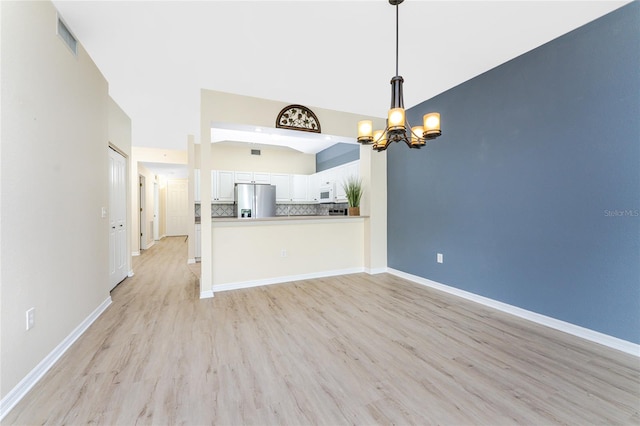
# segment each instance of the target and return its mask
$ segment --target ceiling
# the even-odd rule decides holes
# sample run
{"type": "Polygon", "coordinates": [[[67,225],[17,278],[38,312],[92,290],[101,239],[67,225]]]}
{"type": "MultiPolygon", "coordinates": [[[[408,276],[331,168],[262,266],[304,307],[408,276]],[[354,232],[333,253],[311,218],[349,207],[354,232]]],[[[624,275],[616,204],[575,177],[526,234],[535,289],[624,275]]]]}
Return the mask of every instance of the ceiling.
{"type": "MultiPolygon", "coordinates": [[[[111,96],[132,119],[133,146],[186,150],[187,134],[194,134],[199,141],[200,88],[385,118],[389,103],[390,79],[395,73],[395,10],[384,0],[330,1],[74,1],[54,0],[55,7],[107,79],[111,96]]],[[[410,107],[553,39],[623,5],[629,1],[429,1],[409,0],[400,5],[400,35],[399,72],[404,78],[405,107],[410,107]]],[[[242,134],[237,134],[228,140],[243,139],[242,134]]]]}

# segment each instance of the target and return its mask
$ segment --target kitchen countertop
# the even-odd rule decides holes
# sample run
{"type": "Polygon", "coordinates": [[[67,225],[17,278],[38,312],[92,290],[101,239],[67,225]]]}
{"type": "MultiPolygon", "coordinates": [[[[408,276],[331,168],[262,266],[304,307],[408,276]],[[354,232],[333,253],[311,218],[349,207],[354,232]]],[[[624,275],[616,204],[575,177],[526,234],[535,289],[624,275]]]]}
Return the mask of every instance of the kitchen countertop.
{"type": "Polygon", "coordinates": [[[226,217],[218,217],[212,218],[212,223],[232,223],[232,224],[249,223],[279,222],[296,221],[319,221],[354,220],[368,218],[368,216],[355,216],[335,215],[337,216],[329,215],[317,215],[309,216],[297,215],[295,216],[281,216],[262,218],[248,218],[226,217]]]}

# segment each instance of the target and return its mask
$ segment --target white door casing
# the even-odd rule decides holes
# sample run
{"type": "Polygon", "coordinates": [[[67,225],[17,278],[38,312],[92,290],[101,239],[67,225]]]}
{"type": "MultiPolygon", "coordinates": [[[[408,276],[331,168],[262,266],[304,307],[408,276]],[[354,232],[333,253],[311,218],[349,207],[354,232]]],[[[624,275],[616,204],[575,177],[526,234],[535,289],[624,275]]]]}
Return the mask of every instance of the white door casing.
{"type": "Polygon", "coordinates": [[[119,283],[127,276],[127,234],[126,211],[126,177],[127,173],[126,166],[126,161],[124,157],[113,149],[108,148],[109,160],[109,180],[110,184],[109,191],[109,278],[111,289],[119,283]]]}

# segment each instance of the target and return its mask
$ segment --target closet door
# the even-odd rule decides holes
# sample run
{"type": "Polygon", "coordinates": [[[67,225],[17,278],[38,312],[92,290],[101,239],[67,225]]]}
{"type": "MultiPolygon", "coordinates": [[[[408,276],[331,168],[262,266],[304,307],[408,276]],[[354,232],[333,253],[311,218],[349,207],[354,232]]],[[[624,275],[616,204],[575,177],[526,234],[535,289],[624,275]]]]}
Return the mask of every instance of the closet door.
{"type": "Polygon", "coordinates": [[[126,203],[126,160],[122,155],[110,148],[109,149],[109,171],[110,175],[109,180],[110,184],[109,193],[109,280],[112,289],[127,276],[127,242],[126,203]]]}

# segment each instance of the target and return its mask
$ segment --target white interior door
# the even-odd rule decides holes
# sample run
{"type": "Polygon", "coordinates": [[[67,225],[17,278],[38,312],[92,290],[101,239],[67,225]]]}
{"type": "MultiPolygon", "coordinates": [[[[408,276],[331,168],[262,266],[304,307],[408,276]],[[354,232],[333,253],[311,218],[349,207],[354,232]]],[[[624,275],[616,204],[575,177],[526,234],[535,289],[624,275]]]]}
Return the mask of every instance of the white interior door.
{"type": "MultiPolygon", "coordinates": [[[[170,236],[179,236],[188,234],[188,221],[189,217],[188,194],[188,183],[187,179],[175,179],[167,181],[167,206],[166,229],[166,234],[170,236]]],[[[191,214],[195,214],[192,210],[191,214]]]]}
{"type": "Polygon", "coordinates": [[[153,228],[153,236],[155,241],[160,241],[159,228],[159,188],[158,183],[154,182],[154,205],[153,228]]]}
{"type": "Polygon", "coordinates": [[[140,245],[140,250],[147,250],[146,231],[145,233],[146,227],[146,180],[143,175],[139,175],[139,217],[140,245]]]}
{"type": "Polygon", "coordinates": [[[127,276],[127,242],[126,203],[126,160],[122,155],[110,148],[109,149],[109,169],[110,177],[109,200],[109,280],[112,289],[127,276]]]}

